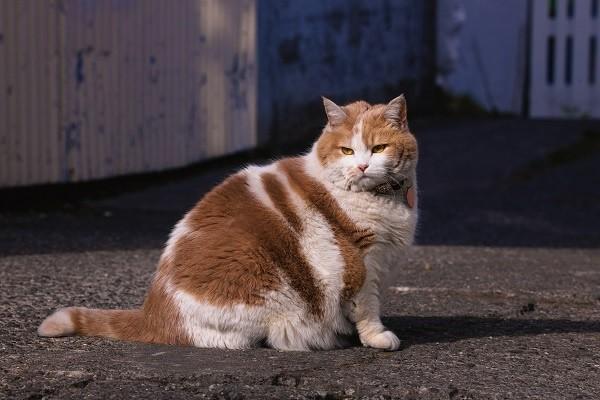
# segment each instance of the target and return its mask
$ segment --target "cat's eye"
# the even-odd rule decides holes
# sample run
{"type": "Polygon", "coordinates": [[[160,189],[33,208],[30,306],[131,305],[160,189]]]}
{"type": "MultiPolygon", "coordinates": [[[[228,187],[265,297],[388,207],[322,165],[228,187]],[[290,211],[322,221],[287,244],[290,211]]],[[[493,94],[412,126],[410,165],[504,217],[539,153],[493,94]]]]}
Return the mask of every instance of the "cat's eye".
{"type": "Polygon", "coordinates": [[[352,155],[354,154],[354,150],[350,148],[345,147],[341,147],[341,150],[343,154],[348,155],[352,155]]]}
{"type": "Polygon", "coordinates": [[[384,151],[384,150],[387,146],[387,144],[381,144],[374,146],[372,149],[372,153],[379,153],[384,151]]]}

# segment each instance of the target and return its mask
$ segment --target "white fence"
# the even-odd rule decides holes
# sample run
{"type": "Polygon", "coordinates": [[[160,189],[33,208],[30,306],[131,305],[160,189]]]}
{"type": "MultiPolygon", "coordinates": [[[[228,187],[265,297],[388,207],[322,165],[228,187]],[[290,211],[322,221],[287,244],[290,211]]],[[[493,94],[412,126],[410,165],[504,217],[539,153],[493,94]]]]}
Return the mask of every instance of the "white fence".
{"type": "Polygon", "coordinates": [[[0,0],[0,187],[46,183],[80,181],[182,166],[196,161],[254,147],[256,139],[256,0],[47,0],[42,1],[0,0]]]}
{"type": "Polygon", "coordinates": [[[530,114],[534,117],[600,117],[600,0],[533,0],[532,4],[531,71],[530,114]]]}

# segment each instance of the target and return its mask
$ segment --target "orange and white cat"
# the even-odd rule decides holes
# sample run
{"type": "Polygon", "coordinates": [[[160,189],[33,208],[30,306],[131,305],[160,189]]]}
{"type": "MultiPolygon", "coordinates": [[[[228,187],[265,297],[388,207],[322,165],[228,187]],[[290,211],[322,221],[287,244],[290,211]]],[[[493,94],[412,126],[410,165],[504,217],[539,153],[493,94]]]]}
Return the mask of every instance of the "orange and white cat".
{"type": "Polygon", "coordinates": [[[380,319],[380,292],[385,274],[398,260],[401,248],[412,243],[417,220],[416,187],[417,142],[408,129],[405,98],[401,95],[387,104],[373,105],[360,101],[341,107],[323,98],[328,123],[309,153],[299,157],[283,159],[265,166],[250,166],[228,178],[206,195],[174,228],[162,255],[152,284],[142,307],[134,310],[104,310],[73,307],[60,309],[43,321],[38,330],[39,335],[50,337],[74,335],[102,336],[124,340],[238,349],[266,344],[280,350],[330,349],[340,346],[339,336],[356,330],[364,346],[396,351],[401,343],[394,333],[385,328],[380,319]]]}

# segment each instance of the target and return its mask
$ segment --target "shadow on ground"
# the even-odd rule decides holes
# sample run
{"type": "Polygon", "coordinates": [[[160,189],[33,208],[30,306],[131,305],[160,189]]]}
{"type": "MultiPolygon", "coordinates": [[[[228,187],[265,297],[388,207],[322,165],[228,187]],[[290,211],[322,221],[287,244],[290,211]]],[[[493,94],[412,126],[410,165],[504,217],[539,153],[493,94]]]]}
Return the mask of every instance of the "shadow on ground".
{"type": "MultiPolygon", "coordinates": [[[[421,219],[417,243],[425,245],[446,245],[587,248],[600,247],[600,173],[600,121],[538,121],[514,119],[493,119],[470,121],[423,121],[415,123],[412,128],[420,143],[419,183],[421,219]]],[[[264,153],[256,156],[246,155],[200,165],[166,174],[109,181],[94,186],[88,191],[68,186],[45,190],[20,192],[3,191],[2,198],[12,198],[12,203],[0,210],[0,254],[27,254],[92,250],[158,248],[163,245],[172,226],[204,194],[230,173],[251,162],[264,163],[270,157],[264,153]]]]}
{"type": "Polygon", "coordinates": [[[547,334],[580,333],[600,333],[600,321],[576,321],[565,319],[515,319],[462,316],[447,317],[443,316],[426,317],[408,316],[394,316],[384,318],[384,324],[403,340],[403,347],[406,348],[414,345],[453,342],[471,339],[507,336],[514,337],[547,334]]]}

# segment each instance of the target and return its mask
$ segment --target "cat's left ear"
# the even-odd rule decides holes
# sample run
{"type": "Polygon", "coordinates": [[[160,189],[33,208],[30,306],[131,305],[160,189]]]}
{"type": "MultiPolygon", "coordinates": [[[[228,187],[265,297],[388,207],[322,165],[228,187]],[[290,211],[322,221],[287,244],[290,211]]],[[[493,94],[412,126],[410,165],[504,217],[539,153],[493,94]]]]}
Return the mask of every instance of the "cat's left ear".
{"type": "Polygon", "coordinates": [[[384,112],[384,116],[387,120],[400,129],[404,130],[408,130],[407,115],[407,107],[405,98],[403,94],[395,98],[388,103],[384,112]]]}

